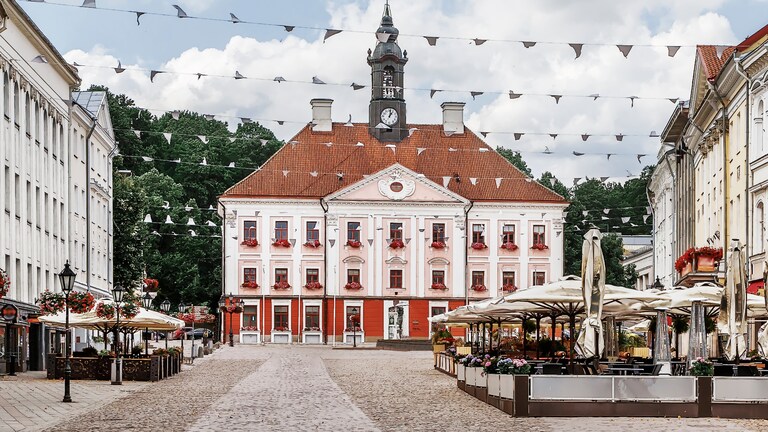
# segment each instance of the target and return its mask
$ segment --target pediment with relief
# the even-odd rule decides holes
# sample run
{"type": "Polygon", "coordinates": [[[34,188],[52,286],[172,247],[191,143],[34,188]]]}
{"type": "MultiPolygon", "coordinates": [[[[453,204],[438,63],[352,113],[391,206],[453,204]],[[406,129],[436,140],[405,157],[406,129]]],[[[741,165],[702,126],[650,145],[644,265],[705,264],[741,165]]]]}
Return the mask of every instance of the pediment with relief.
{"type": "Polygon", "coordinates": [[[400,165],[396,164],[380,172],[369,176],[358,182],[329,196],[328,201],[412,202],[447,203],[463,204],[467,202],[463,197],[400,165]]]}

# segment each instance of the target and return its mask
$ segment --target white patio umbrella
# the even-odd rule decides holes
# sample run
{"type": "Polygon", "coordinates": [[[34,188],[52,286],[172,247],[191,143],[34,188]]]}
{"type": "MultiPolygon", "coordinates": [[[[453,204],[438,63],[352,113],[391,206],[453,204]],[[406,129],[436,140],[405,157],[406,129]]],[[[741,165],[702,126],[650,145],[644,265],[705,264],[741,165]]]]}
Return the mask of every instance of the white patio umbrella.
{"type": "Polygon", "coordinates": [[[724,354],[729,360],[741,358],[746,352],[747,346],[745,338],[747,314],[747,306],[746,279],[742,246],[740,242],[734,241],[731,246],[731,253],[728,263],[728,270],[717,323],[719,332],[727,336],[728,340],[725,347],[724,354]]]}
{"type": "MultiPolygon", "coordinates": [[[[155,311],[145,309],[140,307],[138,313],[132,318],[128,319],[121,316],[120,323],[122,327],[160,331],[171,331],[185,326],[183,321],[155,311]]],[[[97,316],[96,311],[96,306],[91,310],[81,314],[76,314],[70,313],[70,317],[69,322],[72,327],[103,331],[108,330],[116,324],[116,318],[107,319],[97,316]]],[[[46,324],[56,326],[65,326],[65,310],[57,314],[38,317],[40,321],[46,324]]],[[[97,303],[112,304],[112,300],[98,300],[97,303]]]]}
{"type": "Polygon", "coordinates": [[[646,319],[626,328],[626,330],[630,332],[643,333],[647,333],[650,329],[650,325],[651,321],[648,319],[646,319]]]}
{"type": "Polygon", "coordinates": [[[603,302],[605,291],[605,263],[601,247],[602,233],[597,229],[590,229],[584,236],[582,247],[582,282],[581,286],[584,300],[585,316],[578,339],[578,343],[585,357],[594,357],[599,358],[604,348],[604,339],[602,323],[603,302]]]}

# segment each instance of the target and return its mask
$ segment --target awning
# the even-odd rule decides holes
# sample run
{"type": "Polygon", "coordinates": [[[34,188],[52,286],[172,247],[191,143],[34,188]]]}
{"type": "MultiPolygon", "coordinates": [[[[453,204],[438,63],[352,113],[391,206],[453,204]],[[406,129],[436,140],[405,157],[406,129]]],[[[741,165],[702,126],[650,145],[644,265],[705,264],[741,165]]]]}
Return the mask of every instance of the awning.
{"type": "Polygon", "coordinates": [[[749,294],[753,294],[757,295],[759,292],[759,290],[764,288],[764,281],[761,279],[757,279],[759,280],[751,281],[749,284],[747,288],[747,293],[749,294]]]}

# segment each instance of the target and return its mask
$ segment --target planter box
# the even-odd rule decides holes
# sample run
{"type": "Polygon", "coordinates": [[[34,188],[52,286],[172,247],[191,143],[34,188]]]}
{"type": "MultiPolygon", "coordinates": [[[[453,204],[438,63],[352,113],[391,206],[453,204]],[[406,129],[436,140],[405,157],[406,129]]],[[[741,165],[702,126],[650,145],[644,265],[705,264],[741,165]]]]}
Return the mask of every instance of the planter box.
{"type": "Polygon", "coordinates": [[[446,345],[444,344],[434,344],[432,345],[433,351],[433,353],[440,353],[445,351],[446,349],[446,345]]]}
{"type": "Polygon", "coordinates": [[[292,344],[292,333],[289,331],[273,331],[271,334],[271,342],[277,344],[292,344]]]}
{"type": "Polygon", "coordinates": [[[457,376],[457,380],[459,381],[466,382],[466,366],[459,364],[456,365],[457,376]]]}
{"type": "MultiPolygon", "coordinates": [[[[113,358],[85,357],[70,358],[72,373],[72,380],[110,380],[113,358]]],[[[126,381],[154,381],[160,378],[160,368],[161,356],[152,356],[148,358],[122,358],[122,378],[126,381]]],[[[48,354],[48,364],[54,366],[47,370],[47,379],[60,379],[64,378],[64,372],[66,359],[55,354],[48,354]]]]}
{"type": "Polygon", "coordinates": [[[308,331],[302,333],[302,343],[307,344],[322,344],[323,340],[322,339],[322,333],[319,331],[308,331]]]}
{"type": "Polygon", "coordinates": [[[487,382],[488,396],[500,397],[500,382],[501,374],[486,374],[487,382]]]}
{"type": "Polygon", "coordinates": [[[479,368],[482,372],[482,368],[469,367],[465,367],[465,381],[467,386],[475,386],[476,384],[476,377],[475,370],[479,368]]]}
{"type": "Polygon", "coordinates": [[[356,344],[360,345],[364,342],[365,338],[364,337],[364,332],[360,331],[361,332],[343,332],[343,343],[346,344],[353,345],[353,342],[356,338],[356,344]]]}
{"type": "Polygon", "coordinates": [[[240,331],[240,343],[245,344],[261,344],[261,337],[260,332],[256,331],[240,331]]]}
{"type": "Polygon", "coordinates": [[[514,399],[514,375],[502,374],[504,375],[500,375],[500,397],[504,399],[514,399]]]}
{"type": "Polygon", "coordinates": [[[696,262],[696,272],[714,272],[716,269],[716,264],[713,257],[707,256],[697,256],[695,260],[696,262]]]}
{"type": "Polygon", "coordinates": [[[682,270],[680,273],[682,277],[692,272],[693,271],[693,267],[692,263],[689,262],[682,270]]]}

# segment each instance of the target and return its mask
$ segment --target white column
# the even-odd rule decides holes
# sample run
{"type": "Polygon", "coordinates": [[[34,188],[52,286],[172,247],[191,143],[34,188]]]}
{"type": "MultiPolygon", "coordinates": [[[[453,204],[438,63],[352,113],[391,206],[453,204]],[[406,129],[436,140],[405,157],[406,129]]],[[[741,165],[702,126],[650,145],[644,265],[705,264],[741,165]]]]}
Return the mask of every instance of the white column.
{"type": "Polygon", "coordinates": [[[384,243],[384,229],[380,230],[376,229],[379,227],[383,227],[382,216],[377,214],[374,219],[374,243],[372,247],[374,248],[374,259],[369,266],[369,272],[374,274],[375,280],[375,295],[379,297],[383,295],[383,288],[384,284],[383,275],[383,267],[384,269],[382,246],[384,243]]]}
{"type": "Polygon", "coordinates": [[[520,241],[519,248],[520,274],[518,275],[519,287],[526,288],[529,286],[529,279],[530,275],[529,260],[530,249],[532,242],[532,234],[530,231],[528,212],[521,214],[520,221],[520,241]]]}
{"type": "Polygon", "coordinates": [[[501,294],[501,290],[499,286],[498,277],[499,247],[501,242],[498,223],[498,213],[489,218],[487,231],[486,242],[489,248],[489,267],[487,285],[491,297],[495,297],[501,294]]]}
{"type": "Polygon", "coordinates": [[[426,235],[426,228],[425,217],[422,216],[415,219],[416,230],[411,242],[413,244],[418,248],[418,258],[413,261],[413,268],[417,269],[418,297],[425,297],[427,283],[431,284],[431,275],[427,273],[425,259],[425,253],[428,246],[427,242],[424,240],[426,235]]]}
{"type": "Polygon", "coordinates": [[[419,296],[423,296],[423,284],[419,278],[419,274],[423,272],[419,269],[419,264],[424,261],[416,259],[423,249],[420,245],[418,239],[418,228],[419,218],[410,215],[410,224],[409,236],[411,239],[410,244],[407,245],[406,249],[409,253],[408,264],[408,268],[410,269],[409,280],[409,287],[412,294],[419,296]]]}
{"type": "Polygon", "coordinates": [[[450,286],[454,297],[464,297],[466,292],[466,277],[465,273],[466,267],[466,252],[465,248],[467,247],[466,240],[463,236],[467,233],[466,227],[462,231],[459,227],[455,217],[453,227],[449,242],[452,257],[450,265],[451,266],[452,282],[450,286]]]}

